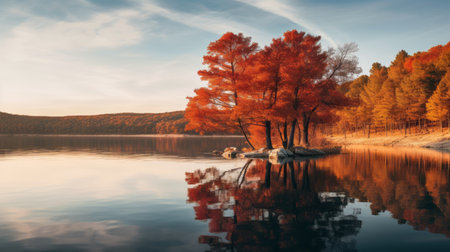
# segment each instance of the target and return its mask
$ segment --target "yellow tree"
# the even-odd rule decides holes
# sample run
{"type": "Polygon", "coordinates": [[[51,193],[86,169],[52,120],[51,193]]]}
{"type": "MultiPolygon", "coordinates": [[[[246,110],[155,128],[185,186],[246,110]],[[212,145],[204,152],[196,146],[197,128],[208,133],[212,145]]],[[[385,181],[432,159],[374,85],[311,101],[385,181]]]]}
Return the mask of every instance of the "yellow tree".
{"type": "Polygon", "coordinates": [[[426,115],[429,120],[435,121],[439,121],[441,132],[442,130],[442,123],[448,115],[449,111],[450,91],[449,87],[450,83],[450,72],[447,72],[445,76],[442,78],[433,94],[429,99],[426,105],[427,112],[426,115]]]}
{"type": "Polygon", "coordinates": [[[388,69],[388,77],[397,85],[408,75],[408,71],[407,70],[404,66],[406,60],[409,56],[407,52],[403,50],[402,50],[396,55],[395,60],[391,62],[391,64],[388,69]]]}
{"type": "MultiPolygon", "coordinates": [[[[395,58],[391,63],[391,64],[388,69],[388,76],[389,80],[393,82],[393,85],[397,91],[400,86],[400,83],[407,77],[408,77],[409,72],[408,71],[405,67],[405,62],[408,58],[409,56],[407,52],[403,50],[399,51],[401,52],[398,52],[395,58]]],[[[407,121],[408,119],[401,107],[397,106],[396,106],[397,111],[396,112],[396,118],[394,118],[400,121],[398,122],[403,122],[404,124],[405,136],[406,132],[408,123],[407,121]]]]}
{"type": "Polygon", "coordinates": [[[387,136],[387,127],[389,123],[393,120],[396,113],[396,102],[395,85],[394,81],[389,79],[384,82],[380,91],[377,96],[377,102],[374,107],[374,121],[379,124],[384,124],[385,129],[385,133],[387,136]]]}
{"type": "Polygon", "coordinates": [[[450,68],[450,42],[445,46],[446,50],[443,50],[438,59],[435,65],[438,70],[439,71],[445,73],[443,72],[448,72],[448,68],[450,68]]]}
{"type": "Polygon", "coordinates": [[[364,120],[364,116],[360,113],[358,109],[361,103],[360,98],[361,94],[368,82],[369,78],[367,75],[363,75],[350,82],[344,83],[346,84],[341,85],[341,90],[350,101],[352,102],[351,105],[346,107],[339,112],[341,127],[345,129],[350,127],[355,129],[355,132],[364,120]]]}
{"type": "Polygon", "coordinates": [[[370,137],[370,128],[373,122],[374,116],[373,112],[376,103],[378,103],[378,94],[384,82],[387,78],[387,69],[379,63],[374,63],[370,71],[371,75],[370,76],[367,84],[361,93],[361,105],[359,108],[359,113],[361,113],[365,121],[369,126],[368,131],[368,137],[370,137]]]}
{"type": "Polygon", "coordinates": [[[409,124],[411,120],[418,120],[424,116],[425,112],[425,105],[427,98],[427,93],[425,89],[418,80],[410,77],[408,77],[401,82],[399,87],[397,91],[397,99],[398,109],[399,113],[404,115],[404,116],[409,124]]]}

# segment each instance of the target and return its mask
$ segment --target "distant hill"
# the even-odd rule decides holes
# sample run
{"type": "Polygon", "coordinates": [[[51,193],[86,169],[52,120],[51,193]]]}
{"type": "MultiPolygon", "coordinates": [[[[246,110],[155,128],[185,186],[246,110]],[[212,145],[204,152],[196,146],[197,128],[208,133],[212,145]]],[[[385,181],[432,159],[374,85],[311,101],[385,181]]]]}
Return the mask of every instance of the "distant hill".
{"type": "Polygon", "coordinates": [[[85,116],[64,116],[60,117],[16,115],[0,112],[0,134],[193,134],[196,132],[186,132],[184,129],[187,121],[184,117],[184,111],[174,111],[176,112],[158,113],[130,113],[108,114],[85,116]]]}

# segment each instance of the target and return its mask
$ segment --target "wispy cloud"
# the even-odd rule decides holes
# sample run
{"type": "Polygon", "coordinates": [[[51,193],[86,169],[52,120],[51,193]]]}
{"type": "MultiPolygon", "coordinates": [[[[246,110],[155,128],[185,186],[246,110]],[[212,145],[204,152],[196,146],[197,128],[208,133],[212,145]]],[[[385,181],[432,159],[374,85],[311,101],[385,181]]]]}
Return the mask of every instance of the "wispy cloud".
{"type": "Polygon", "coordinates": [[[82,19],[58,20],[24,10],[19,15],[26,20],[11,28],[6,36],[0,40],[0,52],[2,56],[0,76],[0,110],[15,113],[61,115],[77,113],[86,114],[127,111],[146,112],[150,111],[157,112],[182,109],[186,102],[185,98],[200,82],[195,72],[200,66],[201,58],[195,59],[188,54],[179,54],[163,61],[151,58],[144,53],[129,57],[124,47],[140,45],[144,39],[152,38],[148,26],[154,25],[150,17],[157,15],[146,10],[125,8],[111,11],[94,12],[90,17],[82,19]],[[108,50],[108,56],[117,59],[109,61],[101,56],[93,56],[100,51],[108,50]],[[174,98],[171,102],[164,101],[168,97],[174,98]],[[145,20],[147,26],[143,28],[142,24],[145,20]]]}
{"type": "Polygon", "coordinates": [[[320,29],[311,22],[307,20],[300,17],[301,13],[299,9],[292,6],[280,0],[234,0],[257,8],[265,11],[279,16],[285,18],[298,25],[312,32],[321,36],[334,47],[337,47],[337,43],[326,33],[320,29]]]}
{"type": "Polygon", "coordinates": [[[34,16],[30,16],[27,21],[12,29],[10,36],[1,44],[7,48],[6,54],[17,60],[25,57],[34,55],[38,57],[50,52],[69,51],[77,51],[89,49],[114,48],[125,46],[134,45],[140,42],[142,38],[142,34],[140,30],[131,24],[132,20],[140,17],[140,13],[135,11],[117,11],[108,13],[100,13],[95,15],[89,19],[80,21],[58,21],[44,17],[34,16]]]}
{"type": "Polygon", "coordinates": [[[258,37],[267,37],[269,35],[251,26],[231,20],[231,18],[226,18],[223,13],[212,11],[193,14],[185,12],[181,12],[166,8],[165,8],[150,0],[151,1],[142,2],[140,6],[148,15],[154,15],[161,16],[175,22],[208,32],[220,35],[230,31],[236,33],[241,32],[246,35],[250,35],[258,37]]]}

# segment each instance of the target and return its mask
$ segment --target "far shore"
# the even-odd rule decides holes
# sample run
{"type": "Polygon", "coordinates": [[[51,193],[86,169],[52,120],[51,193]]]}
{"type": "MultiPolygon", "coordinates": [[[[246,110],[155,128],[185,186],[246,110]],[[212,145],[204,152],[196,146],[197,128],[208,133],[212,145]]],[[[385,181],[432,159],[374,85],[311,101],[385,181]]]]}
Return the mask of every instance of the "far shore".
{"type": "Polygon", "coordinates": [[[350,134],[344,135],[339,135],[329,136],[325,138],[332,143],[343,145],[367,145],[382,146],[405,147],[414,147],[429,148],[447,151],[450,151],[450,132],[445,131],[441,132],[420,133],[405,135],[400,134],[392,135],[384,136],[386,135],[374,135],[369,138],[366,136],[359,135],[355,136],[350,134]]]}
{"type": "Polygon", "coordinates": [[[150,138],[163,137],[228,137],[243,138],[243,136],[239,135],[199,135],[179,134],[0,134],[0,136],[31,136],[54,137],[140,137],[144,138],[146,137],[150,138]]]}

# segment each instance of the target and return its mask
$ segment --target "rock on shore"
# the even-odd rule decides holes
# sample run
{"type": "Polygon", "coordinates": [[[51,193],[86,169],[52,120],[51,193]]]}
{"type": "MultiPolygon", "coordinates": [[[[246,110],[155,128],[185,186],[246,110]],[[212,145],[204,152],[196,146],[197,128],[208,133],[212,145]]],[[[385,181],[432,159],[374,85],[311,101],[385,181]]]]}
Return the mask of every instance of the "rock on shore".
{"type": "Polygon", "coordinates": [[[276,148],[278,149],[273,149],[269,151],[269,159],[282,159],[295,156],[294,155],[294,153],[289,150],[287,150],[283,148],[276,148]]]}
{"type": "Polygon", "coordinates": [[[236,158],[238,154],[242,153],[241,151],[237,151],[239,150],[235,147],[227,147],[222,154],[223,157],[229,159],[236,158]]]}
{"type": "Polygon", "coordinates": [[[255,158],[275,160],[280,160],[289,158],[300,157],[317,156],[329,154],[336,154],[341,152],[341,146],[319,149],[309,149],[302,147],[297,146],[289,150],[283,148],[269,149],[262,148],[254,151],[248,152],[244,152],[240,151],[235,147],[230,147],[226,148],[222,154],[224,158],[230,159],[238,157],[241,158],[255,158]]]}

